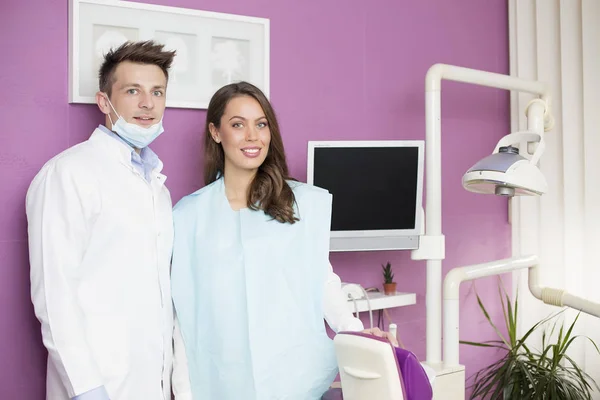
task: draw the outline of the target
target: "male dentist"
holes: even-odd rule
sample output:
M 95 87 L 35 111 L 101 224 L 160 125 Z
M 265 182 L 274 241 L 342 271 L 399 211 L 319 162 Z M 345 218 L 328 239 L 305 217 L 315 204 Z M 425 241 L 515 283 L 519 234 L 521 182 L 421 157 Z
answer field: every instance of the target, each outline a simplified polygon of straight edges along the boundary
M 41 323 L 43 342 L 49 353 L 47 369 L 47 400 L 171 400 L 170 379 L 172 360 L 173 315 L 170 290 L 169 273 L 173 237 L 171 197 L 165 185 L 166 178 L 161 172 L 163 164 L 148 146 L 163 130 L 162 124 L 169 69 L 176 53 L 164 50 L 162 45 L 148 41 L 127 43 L 107 53 L 99 72 L 99 91 L 96 95 L 97 106 L 105 116 L 105 124 L 97 127 L 89 139 L 62 152 L 46 163 L 31 183 L 26 200 L 31 271 L 31 293 L 36 315 Z

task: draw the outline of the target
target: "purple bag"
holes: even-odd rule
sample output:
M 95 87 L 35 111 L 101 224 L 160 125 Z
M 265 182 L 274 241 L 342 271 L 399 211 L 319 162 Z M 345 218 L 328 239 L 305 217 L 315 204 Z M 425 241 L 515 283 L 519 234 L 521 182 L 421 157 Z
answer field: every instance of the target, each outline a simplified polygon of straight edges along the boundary
M 402 348 L 396 347 L 390 344 L 395 354 L 400 380 L 404 394 L 405 400 L 431 400 L 433 396 L 432 386 L 424 369 L 414 353 Z M 323 395 L 322 400 L 343 400 L 342 389 L 331 389 Z M 350 334 L 385 342 L 389 342 L 385 339 L 359 332 L 343 332 L 343 334 Z M 383 400 L 394 400 L 392 399 L 380 399 Z

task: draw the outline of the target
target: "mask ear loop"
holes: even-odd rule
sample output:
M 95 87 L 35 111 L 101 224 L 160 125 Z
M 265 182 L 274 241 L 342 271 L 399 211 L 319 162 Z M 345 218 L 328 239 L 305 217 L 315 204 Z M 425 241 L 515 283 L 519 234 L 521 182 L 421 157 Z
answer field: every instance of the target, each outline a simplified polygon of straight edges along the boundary
M 116 110 L 109 99 L 107 94 L 105 93 L 104 92 L 105 97 L 109 104 L 112 109 L 118 118 L 120 118 L 120 117 Z M 108 116 L 111 123 L 111 131 L 113 127 L 114 126 L 114 122 L 113 122 L 109 112 Z

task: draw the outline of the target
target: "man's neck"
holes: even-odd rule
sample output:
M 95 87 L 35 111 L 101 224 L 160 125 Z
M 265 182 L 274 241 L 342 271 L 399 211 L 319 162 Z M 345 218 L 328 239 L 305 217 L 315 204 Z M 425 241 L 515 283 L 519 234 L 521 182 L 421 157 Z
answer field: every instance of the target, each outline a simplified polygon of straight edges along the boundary
M 138 155 L 142 154 L 141 153 L 141 149 L 131 145 L 127 140 L 123 138 L 116 132 L 112 129 L 112 124 L 107 115 L 105 119 L 105 124 L 104 126 L 106 127 L 118 136 L 124 141 L 131 146 Z

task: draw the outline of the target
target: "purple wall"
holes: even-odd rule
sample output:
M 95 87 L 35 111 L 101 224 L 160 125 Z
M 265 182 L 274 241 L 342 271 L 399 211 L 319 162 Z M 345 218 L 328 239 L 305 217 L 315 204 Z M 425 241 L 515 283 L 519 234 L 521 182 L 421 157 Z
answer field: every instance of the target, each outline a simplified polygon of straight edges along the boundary
M 292 173 L 304 180 L 307 140 L 362 139 L 424 139 L 424 79 L 427 68 L 437 61 L 503 73 L 508 73 L 507 5 L 505 0 L 376 0 L 372 1 L 290 0 L 155 0 L 159 4 L 265 17 L 271 19 L 271 98 L 279 115 Z M 62 150 L 85 139 L 102 119 L 95 106 L 67 104 L 67 0 L 26 1 L 3 0 L 0 10 L 0 87 L 2 91 L 0 98 L 0 179 L 3 184 L 0 197 L 0 399 L 43 399 L 44 388 L 45 354 L 29 297 L 28 266 L 24 196 L 29 183 L 44 162 Z M 510 232 L 505 199 L 472 195 L 461 188 L 460 179 L 463 172 L 492 149 L 498 139 L 509 131 L 509 102 L 508 93 L 445 82 L 443 98 L 443 227 L 447 242 L 445 269 L 510 255 Z M 411 261 L 409 252 L 334 254 L 331 262 L 344 281 L 359 282 L 365 286 L 381 286 L 380 263 L 392 261 L 400 290 L 417 292 L 417 305 L 390 311 L 405 344 L 423 358 L 425 350 L 425 263 Z M 201 130 L 205 113 L 200 110 L 168 109 L 165 120 L 167 131 L 153 147 L 163 159 L 174 201 L 201 186 Z M 472 290 L 464 284 L 461 321 L 462 338 L 482 341 L 494 335 L 478 311 Z M 470 375 L 498 355 L 463 346 L 460 357 Z M 478 281 L 478 288 L 495 316 L 500 314 L 495 279 Z

